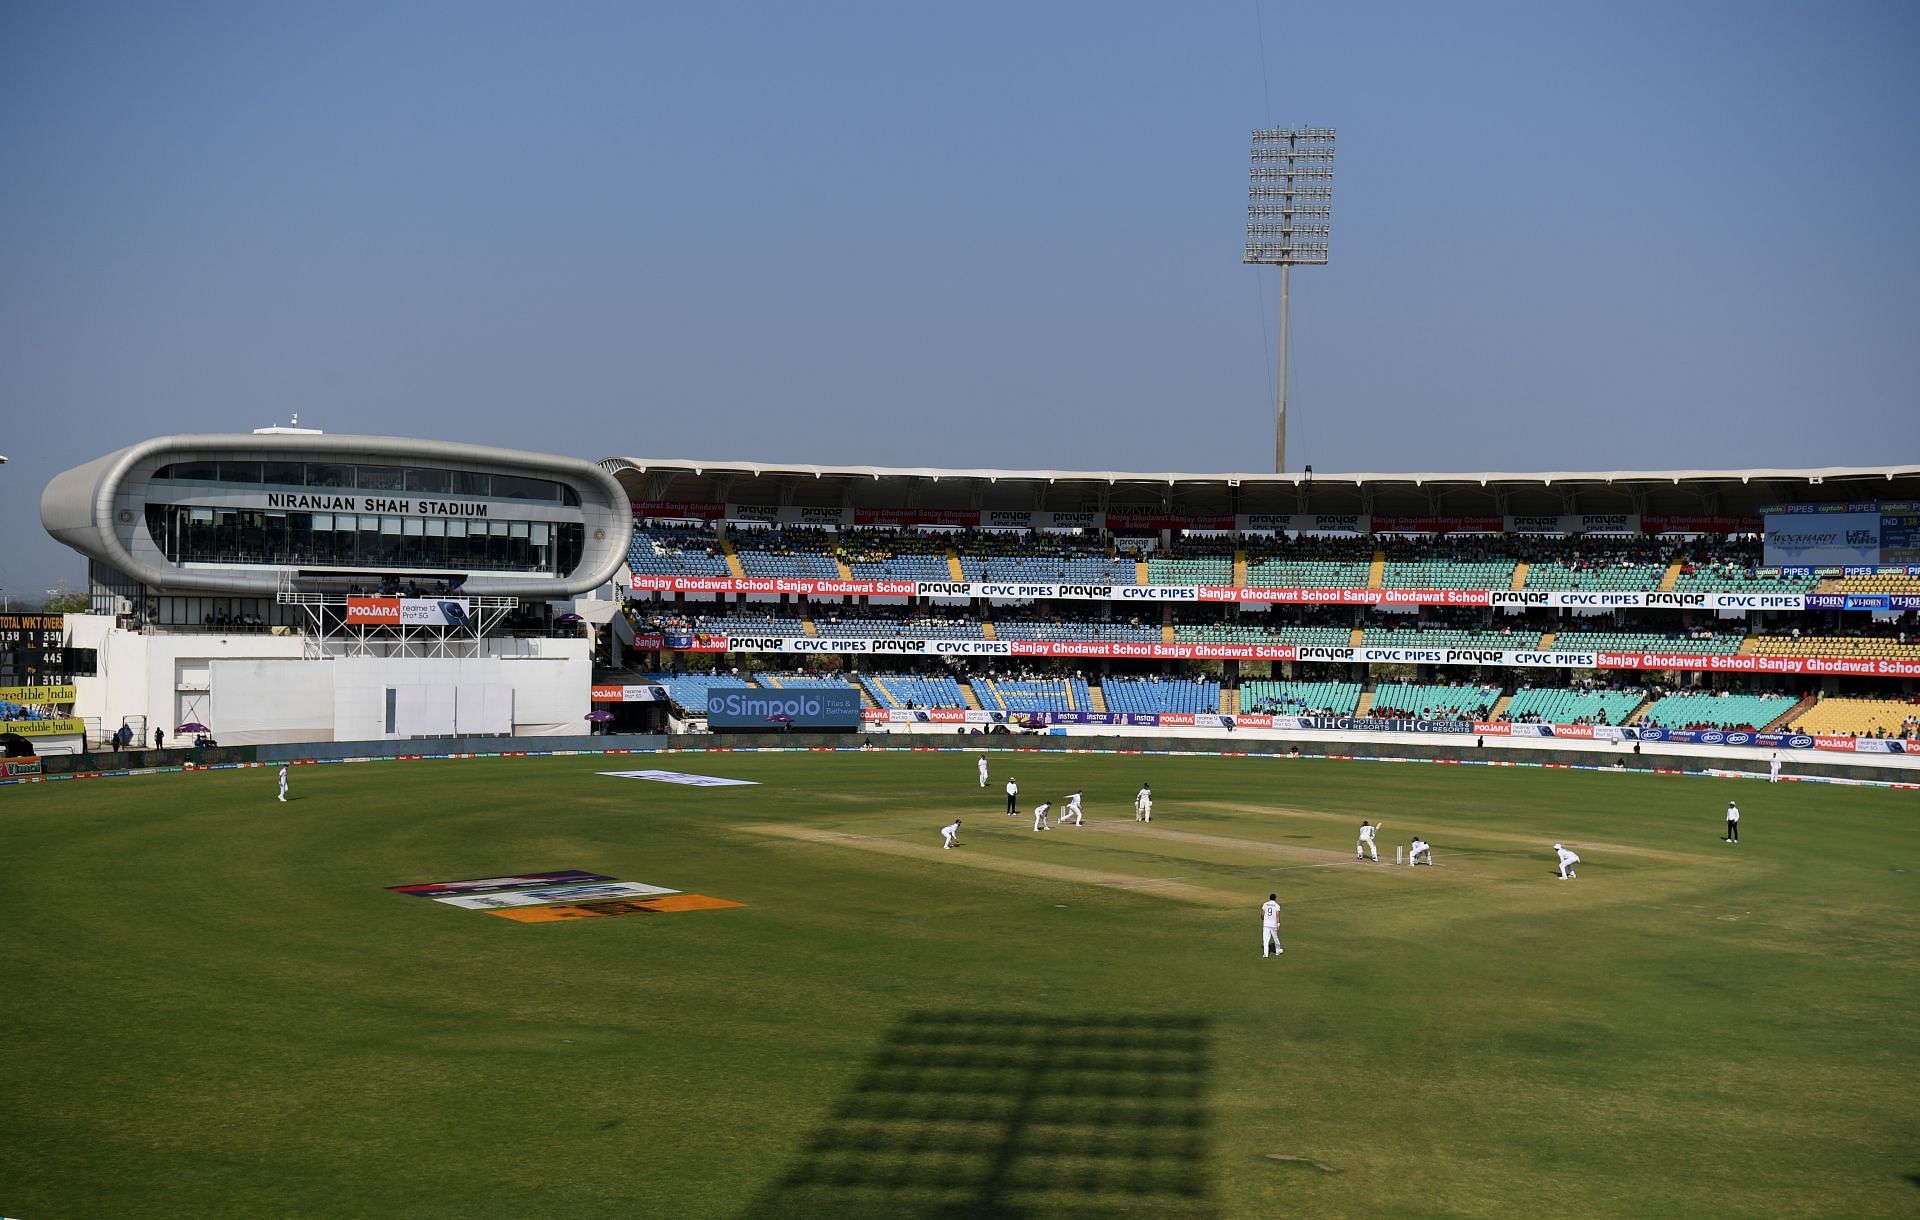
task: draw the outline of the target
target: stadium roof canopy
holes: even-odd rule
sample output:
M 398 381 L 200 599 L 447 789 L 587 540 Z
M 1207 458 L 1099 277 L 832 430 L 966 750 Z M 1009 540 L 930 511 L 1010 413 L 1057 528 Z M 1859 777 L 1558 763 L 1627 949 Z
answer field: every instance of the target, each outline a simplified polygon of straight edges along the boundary
M 1720 470 L 1365 473 L 1213 473 L 915 468 L 744 461 L 710 461 L 619 456 L 599 463 L 625 485 L 635 501 L 831 504 L 865 507 L 1089 509 L 1135 504 L 1218 512 L 1590 512 L 1744 513 L 1771 503 L 1920 500 L 1920 463 L 1880 467 Z

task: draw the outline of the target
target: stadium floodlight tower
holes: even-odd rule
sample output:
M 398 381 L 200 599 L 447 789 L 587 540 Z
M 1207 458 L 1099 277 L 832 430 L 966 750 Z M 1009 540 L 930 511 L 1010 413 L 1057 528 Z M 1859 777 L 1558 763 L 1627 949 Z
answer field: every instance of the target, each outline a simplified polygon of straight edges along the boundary
M 1286 470 L 1286 426 L 1289 300 L 1289 272 L 1294 265 L 1324 265 L 1328 263 L 1335 132 L 1333 128 L 1253 129 L 1244 264 L 1278 266 L 1280 278 L 1276 391 L 1276 473 Z

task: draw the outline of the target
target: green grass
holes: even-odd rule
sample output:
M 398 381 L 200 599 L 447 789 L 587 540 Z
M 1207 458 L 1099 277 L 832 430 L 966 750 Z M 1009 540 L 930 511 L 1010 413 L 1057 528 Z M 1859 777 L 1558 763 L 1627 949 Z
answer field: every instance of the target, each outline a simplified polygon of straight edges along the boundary
M 1905 1023 L 1917 1002 L 1915 793 L 1618 774 L 1253 759 L 997 755 L 990 789 L 975 788 L 971 757 L 920 753 L 470 761 L 296 768 L 293 803 L 273 803 L 270 769 L 1 789 L 0 1214 L 32 1220 L 157 1217 L 1071 1216 L 1912 1215 L 1920 1205 L 1916 1052 Z M 384 891 L 399 883 L 576 867 L 746 902 L 746 908 L 532 926 Z M 1030 801 L 1084 784 L 1090 827 L 1037 834 L 1000 813 L 1010 766 Z M 1419 830 L 1437 845 L 1434 870 L 1353 864 L 1360 817 L 1383 819 L 1386 854 Z M 596 771 L 650 766 L 756 779 L 762 786 L 703 790 L 603 777 Z M 1284 959 L 1258 957 L 1258 904 L 1273 890 L 1283 901 Z M 1561 838 L 1583 854 L 1578 881 L 1555 881 L 1549 845 Z M 1143 777 L 1159 798 L 1150 832 L 1128 810 Z M 1720 810 L 1740 799 L 1747 842 L 1724 846 Z M 936 827 L 959 814 L 964 847 L 941 853 Z

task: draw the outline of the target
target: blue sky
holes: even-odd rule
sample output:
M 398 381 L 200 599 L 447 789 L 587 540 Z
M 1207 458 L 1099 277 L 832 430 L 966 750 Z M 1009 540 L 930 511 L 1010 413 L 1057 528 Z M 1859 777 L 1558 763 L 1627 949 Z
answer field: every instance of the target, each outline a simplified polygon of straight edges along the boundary
M 1339 128 L 1332 265 L 1295 273 L 1290 458 L 1321 470 L 1590 469 L 1878 464 L 1920 458 L 1920 72 L 1920 8 L 1905 4 L 1288 4 L 673 5 L 0 3 L 0 453 L 0 508 L 16 525 L 0 555 L 0 587 L 31 599 L 84 566 L 39 531 L 37 496 L 54 472 L 151 434 L 247 429 L 299 414 L 327 431 L 431 436 L 571 453 L 1102 469 L 1260 470 L 1270 463 L 1273 273 L 1240 266 L 1248 129 L 1271 122 Z

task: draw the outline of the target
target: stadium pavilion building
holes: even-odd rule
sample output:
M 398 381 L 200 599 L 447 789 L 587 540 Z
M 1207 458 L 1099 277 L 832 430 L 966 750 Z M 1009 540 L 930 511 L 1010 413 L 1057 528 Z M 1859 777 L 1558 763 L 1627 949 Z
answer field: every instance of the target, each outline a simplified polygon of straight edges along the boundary
M 88 558 L 91 614 L 69 618 L 69 654 L 96 657 L 95 673 L 73 673 L 74 715 L 106 732 L 125 722 L 142 739 L 189 724 L 207 724 L 223 744 L 370 739 L 432 735 L 581 732 L 589 706 L 592 638 L 567 619 L 577 596 L 606 586 L 624 566 L 632 522 L 624 490 L 597 466 L 575 459 L 463 444 L 271 428 L 248 434 L 175 435 L 144 441 L 57 475 L 42 494 L 42 519 L 47 531 Z

